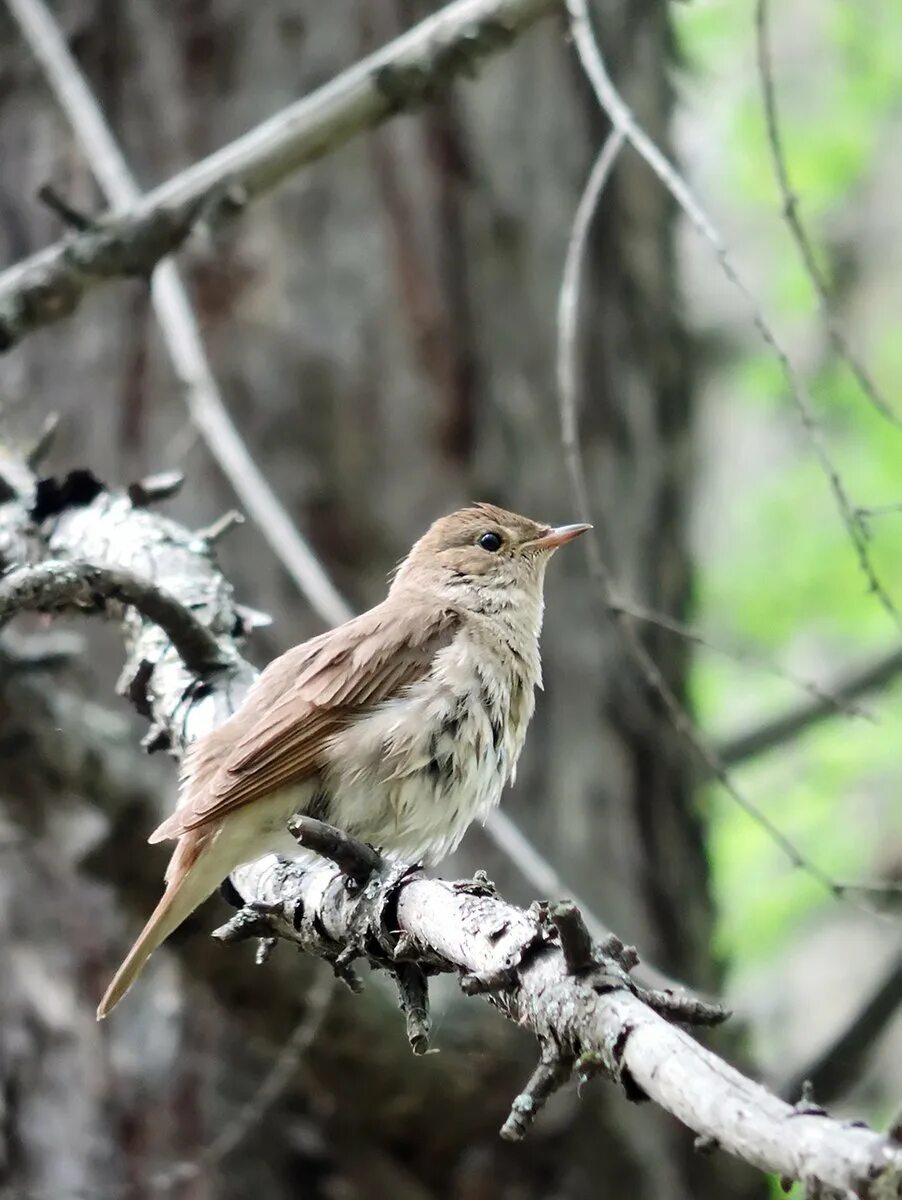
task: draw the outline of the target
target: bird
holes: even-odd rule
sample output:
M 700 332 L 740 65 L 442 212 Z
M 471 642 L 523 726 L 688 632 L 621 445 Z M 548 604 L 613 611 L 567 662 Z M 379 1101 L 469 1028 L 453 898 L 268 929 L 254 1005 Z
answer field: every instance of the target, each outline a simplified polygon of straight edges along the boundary
M 539 642 L 543 616 L 545 568 L 555 550 L 591 528 L 587 523 L 549 526 L 483 501 L 436 520 L 396 569 L 386 598 L 370 610 L 281 654 L 262 671 L 235 712 L 223 723 L 192 743 L 182 758 L 178 807 L 149 837 L 150 843 L 175 840 L 161 899 L 110 984 L 97 1010 L 98 1020 L 107 1016 L 131 987 L 150 955 L 237 867 L 269 853 L 299 848 L 288 832 L 288 822 L 298 812 L 328 822 L 393 858 L 432 866 L 456 848 L 473 819 L 485 820 L 515 772 L 542 679 Z

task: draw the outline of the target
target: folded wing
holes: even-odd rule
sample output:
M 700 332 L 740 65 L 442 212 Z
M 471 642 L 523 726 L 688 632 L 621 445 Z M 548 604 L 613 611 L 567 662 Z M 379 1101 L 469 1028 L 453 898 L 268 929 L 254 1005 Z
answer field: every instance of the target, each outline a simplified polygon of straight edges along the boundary
M 235 717 L 189 748 L 183 763 L 183 786 L 187 800 L 150 837 L 151 842 L 177 837 L 219 819 L 239 807 L 305 780 L 319 771 L 329 739 L 366 710 L 396 696 L 429 673 L 436 653 L 451 642 L 460 625 L 460 615 L 452 608 L 412 605 L 399 612 L 399 606 L 383 604 L 338 628 L 297 647 L 272 662 L 255 683 Z

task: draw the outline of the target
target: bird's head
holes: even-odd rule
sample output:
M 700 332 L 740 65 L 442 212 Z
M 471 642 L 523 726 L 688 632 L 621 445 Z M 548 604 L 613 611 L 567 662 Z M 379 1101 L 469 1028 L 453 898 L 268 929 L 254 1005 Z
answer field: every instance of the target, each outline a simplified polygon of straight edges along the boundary
M 407 590 L 426 591 L 463 606 L 483 611 L 497 611 L 533 602 L 540 604 L 546 565 L 555 550 L 591 528 L 587 523 L 556 526 L 538 522 L 488 503 L 478 503 L 436 520 L 423 537 L 418 540 L 398 569 L 392 587 L 392 595 Z

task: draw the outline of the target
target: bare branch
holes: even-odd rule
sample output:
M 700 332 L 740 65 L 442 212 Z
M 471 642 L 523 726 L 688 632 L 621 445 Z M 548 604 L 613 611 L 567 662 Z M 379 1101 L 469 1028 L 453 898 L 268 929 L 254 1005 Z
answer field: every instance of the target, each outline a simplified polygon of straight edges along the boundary
M 226 665 L 220 646 L 207 627 L 182 604 L 154 583 L 122 569 L 79 561 L 50 559 L 39 565 L 13 568 L 0 578 L 0 627 L 20 611 L 61 612 L 73 609 L 89 612 L 101 611 L 108 601 L 129 605 L 164 631 L 189 672 L 201 677 Z
M 148 272 L 165 255 L 178 247 L 199 218 L 209 222 L 239 209 L 274 188 L 295 171 L 394 114 L 419 106 L 459 76 L 471 74 L 482 59 L 500 50 L 537 20 L 561 8 L 561 0 L 456 0 L 379 51 L 363 59 L 319 89 L 292 104 L 240 138 L 177 175 L 142 198 L 124 195 L 130 176 L 109 160 L 119 176 L 113 215 L 102 218 L 95 228 L 62 241 L 0 274 L 0 349 L 7 349 L 40 326 L 72 314 L 86 292 L 117 275 Z M 7 0 L 7 7 L 25 34 L 50 79 L 54 79 L 60 57 L 54 44 L 59 32 L 41 0 Z M 70 72 L 65 84 L 53 83 L 68 114 L 83 108 L 84 89 Z M 103 139 L 102 121 L 85 126 L 85 139 L 96 147 Z
M 50 451 L 55 440 L 59 425 L 59 419 L 58 414 L 52 413 L 44 420 L 40 433 L 26 456 L 26 466 L 32 470 L 37 470 L 41 465 Z
M 578 442 L 576 341 L 578 333 L 578 314 L 582 267 L 589 230 L 601 196 L 625 139 L 624 131 L 615 129 L 607 138 L 595 162 L 574 216 L 559 296 L 558 325 L 560 343 L 558 354 L 558 382 L 561 395 L 572 398 L 563 408 L 561 413 L 562 441 L 578 508 L 584 513 L 590 511 L 589 496 Z M 610 612 L 628 615 L 745 663 L 749 663 L 786 679 L 831 707 L 856 715 L 866 715 L 841 696 L 835 696 L 773 662 L 751 652 L 717 643 L 708 635 L 665 614 L 654 612 L 636 603 L 610 597 L 606 602 Z
M 294 1081 L 299 1067 L 317 1038 L 328 1015 L 335 992 L 335 980 L 324 974 L 311 988 L 306 998 L 305 1012 L 253 1095 L 228 1122 L 219 1133 L 194 1159 L 176 1164 L 150 1178 L 148 1184 L 150 1190 L 168 1192 L 188 1181 L 212 1174 L 241 1144 L 252 1130 L 262 1121 Z
M 587 513 L 591 507 L 579 440 L 578 417 L 578 363 L 577 348 L 579 307 L 582 290 L 582 274 L 587 242 L 593 219 L 625 138 L 625 133 L 615 128 L 608 136 L 596 158 L 578 205 L 570 232 L 559 294 L 557 314 L 557 378 L 560 403 L 561 435 L 565 458 L 578 511 Z
M 790 707 L 783 713 L 721 743 L 716 751 L 724 765 L 737 765 L 786 743 L 807 728 L 834 715 L 836 708 L 835 700 L 850 702 L 859 696 L 890 684 L 902 673 L 902 650 L 894 649 L 877 659 L 853 669 L 840 677 L 824 691 L 832 700 L 816 699 Z
M 876 573 L 868 551 L 867 537 L 837 469 L 828 452 L 807 391 L 784 347 L 766 317 L 759 303 L 737 268 L 726 245 L 685 180 L 641 127 L 618 91 L 609 75 L 593 32 L 587 0 L 566 0 L 574 40 L 580 60 L 600 104 L 616 131 L 628 140 L 676 201 L 694 228 L 711 246 L 724 274 L 746 301 L 754 325 L 780 365 L 789 395 L 828 483 L 867 584 L 897 628 L 902 631 L 902 617 Z
M 539 1062 L 523 1092 L 515 1097 L 508 1117 L 500 1131 L 500 1136 L 506 1140 L 515 1142 L 522 1140 L 549 1097 L 569 1080 L 573 1067 L 572 1059 L 565 1057 L 552 1043 L 545 1043 L 542 1048 Z
M 843 1196 L 871 1200 L 902 1196 L 902 1146 L 861 1125 L 840 1123 L 825 1115 L 801 1113 L 727 1065 L 673 1023 L 707 1019 L 708 1013 L 662 997 L 659 1013 L 617 964 L 594 946 L 592 964 L 571 972 L 545 909 L 519 910 L 482 889 L 395 870 L 385 878 L 376 875 L 364 891 L 349 894 L 340 871 L 330 864 L 303 871 L 282 862 L 277 872 L 268 872 L 274 888 L 267 894 L 263 875 L 256 876 L 265 900 L 272 903 L 271 932 L 328 958 L 337 946 L 390 945 L 400 935 L 422 948 L 431 964 L 437 960 L 468 978 L 493 978 L 503 982 L 486 996 L 497 1010 L 536 1033 L 542 1048 L 540 1064 L 504 1126 L 504 1137 L 520 1138 L 547 1096 L 563 1083 L 572 1067 L 585 1077 L 599 1070 L 621 1084 L 628 1098 L 653 1100 L 698 1134 L 715 1140 L 720 1148 L 764 1170 L 838 1189 Z
M 371 847 L 333 826 L 305 815 L 297 814 L 289 823 L 289 831 L 296 839 L 300 845 L 334 862 L 349 881 L 358 887 L 363 886 L 381 862 L 380 855 Z
M 895 502 L 871 507 L 864 506 L 860 506 L 855 510 L 858 517 L 865 520 L 892 514 L 897 514 L 902 511 L 902 503 Z
M 779 663 L 756 651 L 737 645 L 728 645 L 713 638 L 707 632 L 688 625 L 664 613 L 657 612 L 637 603 L 617 598 L 609 603 L 609 611 L 627 616 L 670 633 L 680 638 L 732 659 L 742 664 L 751 666 L 785 680 L 806 693 L 822 705 L 828 714 L 832 711 L 873 721 L 873 716 L 865 709 L 854 703 L 854 698 L 821 686 L 783 667 Z
M 789 1100 L 800 1095 L 806 1081 L 821 1102 L 839 1099 L 859 1079 L 866 1059 L 899 1010 L 902 1003 L 902 955 L 899 955 L 881 976 L 872 992 L 837 1036 L 813 1059 L 797 1070 L 779 1089 L 781 1095 Z
M 882 394 L 865 366 L 850 346 L 832 311 L 827 282 L 819 266 L 809 237 L 799 214 L 798 199 L 791 184 L 779 126 L 768 36 L 768 0 L 756 0 L 755 20 L 758 69 L 762 92 L 768 143 L 782 202 L 782 212 L 814 290 L 826 332 L 836 355 L 845 362 L 862 391 L 874 408 L 895 425 L 902 426 L 902 420 Z

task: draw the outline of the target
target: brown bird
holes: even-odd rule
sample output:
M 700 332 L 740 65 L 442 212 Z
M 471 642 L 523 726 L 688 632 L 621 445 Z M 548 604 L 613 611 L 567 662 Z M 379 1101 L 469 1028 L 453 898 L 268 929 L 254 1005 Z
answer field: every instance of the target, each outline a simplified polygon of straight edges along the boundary
M 553 551 L 591 527 L 582 523 L 553 528 L 488 504 L 478 504 L 435 521 L 398 568 L 386 599 L 369 611 L 284 653 L 264 670 L 230 719 L 190 746 L 183 760 L 179 806 L 148 839 L 178 841 L 166 873 L 166 891 L 99 1004 L 98 1019 L 106 1016 L 129 989 L 151 953 L 239 865 L 280 849 L 299 855 L 286 823 L 298 812 L 327 821 L 401 859 L 432 864 L 454 849 L 475 817 L 485 819 L 514 773 L 541 680 L 539 648 L 545 568 Z

